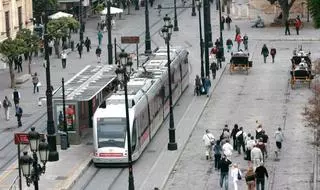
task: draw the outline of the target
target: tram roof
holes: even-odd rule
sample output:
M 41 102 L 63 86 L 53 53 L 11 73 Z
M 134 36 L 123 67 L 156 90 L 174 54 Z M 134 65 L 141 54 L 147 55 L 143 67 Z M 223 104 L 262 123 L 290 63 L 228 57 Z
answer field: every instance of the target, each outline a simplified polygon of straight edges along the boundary
M 88 65 L 81 71 L 65 83 L 65 94 L 66 100 L 70 100 L 87 101 L 89 100 L 103 89 L 108 85 L 114 80 L 116 80 L 115 67 L 111 65 L 99 65 L 91 66 L 93 65 Z M 62 98 L 62 88 L 60 88 L 53 98 Z

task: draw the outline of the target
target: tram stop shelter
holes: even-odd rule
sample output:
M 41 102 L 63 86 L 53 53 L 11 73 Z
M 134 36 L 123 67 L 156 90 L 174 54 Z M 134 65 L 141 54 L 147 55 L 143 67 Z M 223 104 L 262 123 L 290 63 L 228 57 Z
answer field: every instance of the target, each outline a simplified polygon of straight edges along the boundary
M 86 67 L 65 83 L 65 110 L 68 138 L 70 144 L 81 144 L 81 138 L 87 134 L 92 126 L 92 117 L 99 105 L 113 93 L 114 89 L 117 85 L 117 80 L 115 72 L 116 67 L 111 65 L 95 65 L 97 66 L 88 65 Z M 63 120 L 64 122 L 63 111 L 63 96 L 62 88 L 60 88 L 53 97 L 53 113 L 56 130 L 61 134 L 64 129 Z M 57 136 L 57 142 L 60 143 L 60 135 L 58 135 Z

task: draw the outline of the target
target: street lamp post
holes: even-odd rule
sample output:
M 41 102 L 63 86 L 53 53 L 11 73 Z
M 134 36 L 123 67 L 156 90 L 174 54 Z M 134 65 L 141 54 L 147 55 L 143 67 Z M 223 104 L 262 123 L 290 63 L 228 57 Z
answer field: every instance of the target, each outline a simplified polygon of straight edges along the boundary
M 46 91 L 47 107 L 47 139 L 49 146 L 49 161 L 58 161 L 59 159 L 59 155 L 57 151 L 56 142 L 56 135 L 53 117 L 52 102 L 52 89 L 51 85 L 50 66 L 49 51 L 48 44 L 49 40 L 48 39 L 48 33 L 47 29 L 48 17 L 47 12 L 46 10 L 44 17 L 44 46 L 45 50 L 46 70 L 46 82 L 47 87 Z M 46 9 L 47 7 L 47 3 L 46 3 Z
M 209 0 L 205 0 L 207 5 L 207 19 L 206 17 L 207 21 L 208 29 L 207 31 L 208 35 L 208 41 L 209 39 L 208 46 L 209 47 L 213 47 L 212 34 L 211 19 L 211 11 L 210 4 Z
M 203 39 L 202 34 L 201 13 L 201 0 L 196 0 L 197 10 L 198 8 L 199 20 L 199 25 L 200 41 L 200 57 L 201 55 L 200 59 L 201 63 L 200 61 L 201 65 L 201 78 L 204 78 L 204 70 L 203 55 Z
M 29 131 L 28 136 L 30 147 L 30 148 L 33 154 L 32 158 L 28 155 L 27 151 L 23 152 L 23 156 L 19 159 L 21 166 L 23 175 L 26 179 L 27 187 L 28 185 L 29 187 L 32 182 L 34 184 L 34 188 L 35 190 L 39 190 L 39 183 L 38 185 L 39 177 L 40 175 L 45 173 L 46 166 L 45 168 L 45 166 L 49 156 L 49 147 L 47 143 L 46 144 L 45 139 L 42 139 L 40 143 L 40 133 L 36 132 L 34 127 L 32 127 L 30 133 Z M 38 159 L 37 152 L 39 152 L 40 161 L 42 162 L 43 166 L 42 166 L 38 163 Z
M 177 11 L 176 0 L 174 0 L 174 25 L 173 30 L 175 31 L 179 31 L 178 24 L 177 15 Z
M 209 76 L 209 45 L 210 47 L 209 40 L 210 42 L 209 33 L 209 25 L 208 23 L 210 19 L 208 18 L 208 14 L 209 4 L 208 0 L 204 0 L 204 8 L 203 12 L 204 16 L 204 47 L 205 65 L 205 76 Z
M 127 139 L 128 155 L 128 168 L 129 172 L 128 183 L 128 189 L 130 190 L 134 190 L 134 181 L 132 163 L 132 155 L 131 136 L 130 129 L 129 110 L 128 99 L 127 84 L 130 79 L 131 69 L 133 63 L 132 63 L 131 59 L 128 58 L 128 55 L 123 49 L 119 56 L 120 58 L 120 63 L 118 67 L 115 72 L 116 72 L 118 79 L 123 83 L 125 94 L 125 102 L 126 122 Z
M 169 104 L 170 108 L 169 115 L 170 116 L 169 121 L 169 137 L 168 150 L 177 150 L 177 144 L 175 140 L 175 129 L 174 124 L 173 107 L 172 98 L 171 79 L 171 71 L 170 67 L 171 63 L 170 56 L 170 41 L 173 27 L 171 23 L 171 19 L 166 13 L 166 15 L 163 20 L 164 20 L 165 24 L 163 28 L 161 30 L 161 35 L 164 39 L 167 46 L 167 57 L 168 61 L 167 65 L 168 69 L 169 91 Z
M 151 46 L 150 28 L 149 27 L 149 16 L 148 5 L 148 1 L 145 1 L 145 31 L 146 29 L 145 36 L 145 54 L 150 54 L 152 53 Z
M 108 38 L 108 43 L 107 47 L 108 51 L 108 64 L 110 64 L 111 66 L 113 58 L 112 53 L 112 46 L 111 31 L 112 27 L 111 26 L 111 4 L 110 0 L 107 0 L 107 13 L 106 18 L 107 22 Z
M 63 108 L 63 129 L 66 135 L 67 143 L 67 147 L 70 147 L 68 135 L 67 123 L 66 118 L 66 111 L 65 107 L 66 109 L 65 98 L 65 85 L 64 78 L 62 78 L 62 92 Z
M 220 28 L 220 45 L 219 49 L 220 47 L 219 51 L 221 51 L 221 56 L 219 64 L 220 62 L 220 69 L 221 67 L 221 61 L 224 61 L 225 60 L 224 53 L 223 39 L 222 32 L 222 26 L 223 28 L 222 24 L 223 25 L 222 21 L 221 8 L 221 0 L 219 0 L 219 18 L 220 26 L 219 24 Z
M 191 16 L 196 16 L 195 5 L 195 0 L 192 0 L 192 11 Z
M 83 0 L 80 0 L 79 9 L 79 17 L 80 27 L 80 31 L 79 36 L 80 34 L 79 39 L 80 37 L 80 43 L 84 42 L 83 41 Z

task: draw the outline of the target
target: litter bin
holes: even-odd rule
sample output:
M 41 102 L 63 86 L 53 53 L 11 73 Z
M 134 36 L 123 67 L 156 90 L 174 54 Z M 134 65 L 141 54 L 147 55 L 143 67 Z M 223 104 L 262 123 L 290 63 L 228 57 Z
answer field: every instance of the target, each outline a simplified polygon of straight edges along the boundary
M 71 49 L 73 52 L 74 50 L 74 43 L 73 39 L 70 43 Z
M 68 148 L 68 144 L 67 139 L 68 141 L 67 137 L 67 133 L 61 131 L 59 132 L 60 134 L 60 140 L 61 150 L 66 150 Z

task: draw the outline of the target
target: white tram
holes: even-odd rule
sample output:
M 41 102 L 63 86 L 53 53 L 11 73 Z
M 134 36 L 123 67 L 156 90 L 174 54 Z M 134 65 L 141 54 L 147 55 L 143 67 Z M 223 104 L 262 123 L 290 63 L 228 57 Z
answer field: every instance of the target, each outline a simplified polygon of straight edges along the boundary
M 133 161 L 137 160 L 162 124 L 169 112 L 169 94 L 166 49 L 158 49 L 143 66 L 144 69 L 133 74 L 128 83 L 128 95 L 132 156 Z M 124 96 L 124 92 L 121 88 L 104 102 L 96 111 L 93 118 L 94 151 L 93 160 L 94 164 L 128 163 L 126 132 L 126 121 Z M 189 82 L 189 76 L 188 51 L 181 48 L 172 48 L 170 54 L 171 59 L 172 91 L 173 103 L 174 105 L 187 87 Z

